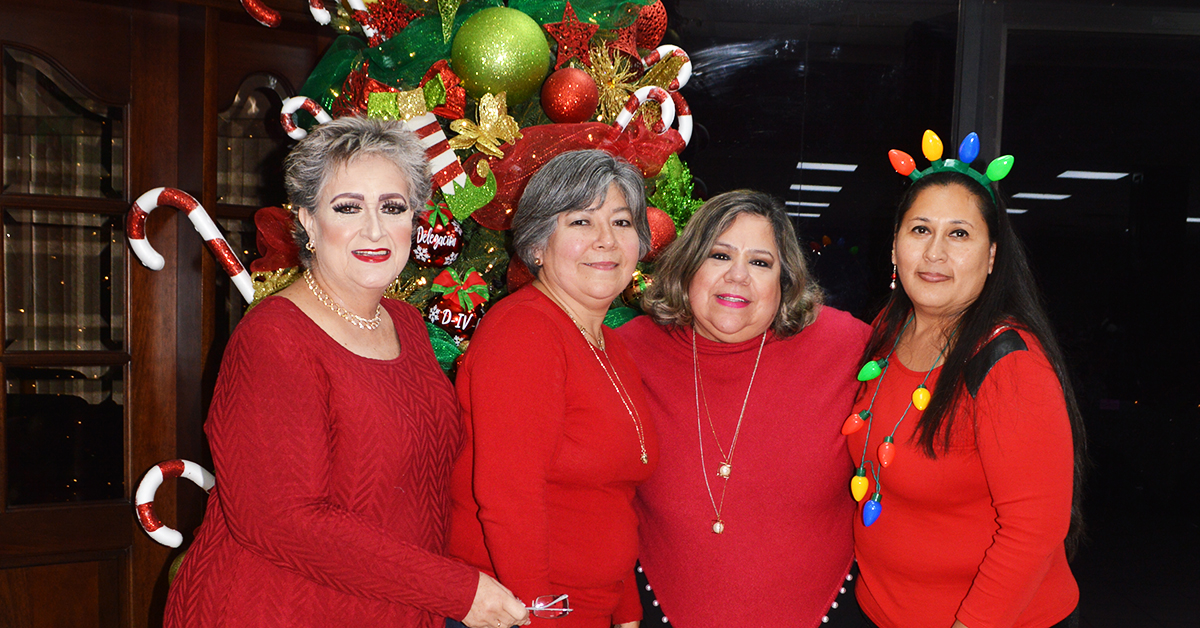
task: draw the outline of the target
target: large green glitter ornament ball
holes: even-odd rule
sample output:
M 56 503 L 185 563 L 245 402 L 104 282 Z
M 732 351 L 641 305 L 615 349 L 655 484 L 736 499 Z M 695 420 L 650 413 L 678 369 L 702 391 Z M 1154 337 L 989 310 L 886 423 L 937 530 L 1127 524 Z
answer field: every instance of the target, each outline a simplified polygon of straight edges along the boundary
M 549 69 L 551 59 L 549 46 L 541 27 L 523 12 L 511 8 L 498 7 L 481 10 L 465 21 L 459 29 L 452 44 L 451 59 L 454 72 L 460 77 L 467 92 L 477 99 L 488 93 L 507 92 L 506 102 L 510 107 L 526 101 L 538 91 Z

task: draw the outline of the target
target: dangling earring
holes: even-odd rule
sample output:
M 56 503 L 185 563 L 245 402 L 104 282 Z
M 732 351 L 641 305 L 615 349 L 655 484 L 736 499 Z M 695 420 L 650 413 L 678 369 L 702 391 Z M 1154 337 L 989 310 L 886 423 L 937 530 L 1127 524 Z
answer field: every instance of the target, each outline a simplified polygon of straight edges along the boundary
M 310 252 L 315 252 L 315 245 L 312 241 L 311 239 L 306 243 L 305 248 Z
M 891 276 L 890 289 L 893 290 L 896 288 L 897 268 L 895 264 L 893 264 L 893 270 Z

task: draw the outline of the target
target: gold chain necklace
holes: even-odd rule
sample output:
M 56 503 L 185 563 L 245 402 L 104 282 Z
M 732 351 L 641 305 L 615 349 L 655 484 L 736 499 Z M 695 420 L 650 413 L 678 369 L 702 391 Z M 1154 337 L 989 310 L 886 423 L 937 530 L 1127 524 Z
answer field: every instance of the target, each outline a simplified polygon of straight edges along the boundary
M 548 292 L 542 292 L 565 312 L 580 332 L 593 355 L 602 368 L 617 393 L 634 424 L 641 452 L 640 459 L 643 464 L 649 464 L 648 456 L 645 444 L 644 429 L 638 412 L 631 396 L 627 391 L 614 365 L 607 367 L 589 338 L 590 335 L 574 316 L 570 309 Z M 603 340 L 601 335 L 599 347 L 603 353 L 604 349 Z
M 304 273 L 304 278 L 309 288 L 319 301 L 349 323 L 361 329 L 373 331 L 381 325 L 383 309 L 381 304 L 377 304 L 375 316 L 369 319 L 355 314 L 332 300 L 321 288 L 312 275 L 310 270 L 306 269 Z
M 753 370 L 736 426 L 734 436 L 727 457 L 721 447 L 709 414 L 709 422 L 718 448 L 723 456 L 723 460 L 716 473 L 725 483 L 722 488 L 719 505 L 711 489 L 704 452 L 702 424 L 700 412 L 702 383 L 698 361 L 698 354 L 696 344 L 696 332 L 693 325 L 692 342 L 698 437 L 703 477 L 716 517 L 712 524 L 712 531 L 716 534 L 724 533 L 725 525 L 721 516 L 732 467 L 732 459 L 744 417 L 744 413 L 749 399 L 767 336 L 767 332 L 763 333 Z M 704 405 L 707 413 L 708 404 L 705 394 Z

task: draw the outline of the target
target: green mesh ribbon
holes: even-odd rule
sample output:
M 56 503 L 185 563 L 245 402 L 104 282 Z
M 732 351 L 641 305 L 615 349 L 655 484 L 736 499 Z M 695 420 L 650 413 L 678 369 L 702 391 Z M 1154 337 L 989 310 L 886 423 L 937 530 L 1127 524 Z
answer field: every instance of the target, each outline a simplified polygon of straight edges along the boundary
M 607 312 L 604 321 L 604 325 L 612 329 L 616 329 L 628 322 L 640 314 L 637 310 L 628 307 L 620 306 L 611 309 Z
M 645 6 L 653 4 L 656 0 L 572 0 L 571 4 L 579 21 L 597 24 L 601 29 L 610 30 L 628 26 L 636 19 L 641 9 Z M 562 22 L 566 0 L 510 0 L 508 6 L 526 13 L 540 25 Z
M 365 57 L 371 61 L 370 76 L 377 81 L 400 88 L 410 88 L 418 85 L 426 72 L 438 60 L 450 58 L 452 37 L 445 41 L 441 16 L 434 14 L 415 19 L 402 31 L 376 47 L 366 50 Z M 503 6 L 501 0 L 472 0 L 462 4 L 454 18 L 453 31 L 457 31 L 464 21 L 479 11 L 488 8 Z
M 448 333 L 430 322 L 426 322 L 427 331 L 428 331 L 435 356 L 440 366 L 444 372 L 449 373 L 454 368 L 455 363 L 461 352 Z
M 360 59 L 360 54 L 366 46 L 360 38 L 349 35 L 343 35 L 334 40 L 329 49 L 305 82 L 298 94 L 311 98 L 329 112 L 334 102 L 340 93 L 343 82 Z M 301 110 L 296 112 L 298 125 L 306 128 L 316 122 L 305 112 Z
M 658 176 L 654 179 L 655 191 L 647 200 L 649 205 L 659 208 L 670 215 L 676 227 L 677 233 L 681 231 L 696 210 L 704 203 L 700 200 L 692 198 L 694 184 L 690 171 L 676 154 L 672 154 L 667 160 Z

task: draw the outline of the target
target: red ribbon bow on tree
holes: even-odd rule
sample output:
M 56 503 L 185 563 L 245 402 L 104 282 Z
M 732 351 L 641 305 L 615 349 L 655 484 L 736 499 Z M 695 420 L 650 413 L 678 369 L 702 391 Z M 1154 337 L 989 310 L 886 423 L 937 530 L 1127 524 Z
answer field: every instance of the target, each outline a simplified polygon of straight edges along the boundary
M 473 267 L 467 270 L 464 277 L 460 278 L 459 274 L 453 268 L 446 268 L 433 282 L 432 291 L 443 295 L 443 300 L 453 301 L 456 296 L 464 312 L 469 312 L 486 302 L 489 297 L 489 291 L 481 275 Z
M 420 82 L 419 87 L 423 88 L 429 110 L 438 116 L 452 120 L 456 120 L 464 116 L 466 93 L 464 88 L 460 86 L 460 79 L 450 68 L 447 60 L 442 59 L 432 65 Z

